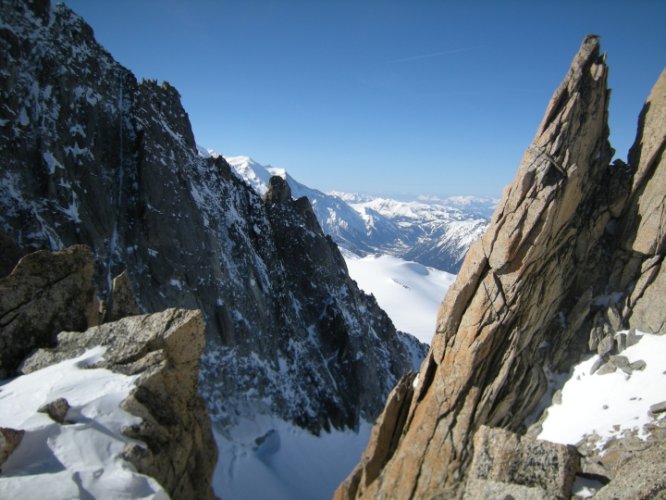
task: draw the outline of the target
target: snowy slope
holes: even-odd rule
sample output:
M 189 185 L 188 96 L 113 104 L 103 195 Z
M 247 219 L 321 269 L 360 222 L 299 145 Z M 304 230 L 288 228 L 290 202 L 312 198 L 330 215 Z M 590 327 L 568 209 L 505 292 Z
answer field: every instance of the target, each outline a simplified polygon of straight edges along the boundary
M 265 416 L 259 416 L 253 420 L 246 419 L 225 435 L 216 432 L 216 439 L 220 455 L 214 477 L 214 490 L 222 499 L 246 499 L 281 500 L 302 499 L 319 500 L 330 499 L 335 489 L 353 469 L 365 448 L 370 434 L 371 423 L 361 421 L 357 433 L 350 430 L 326 432 L 316 436 L 282 420 Z
M 666 374 L 664 370 L 666 355 L 666 336 L 639 333 L 641 335 L 639 343 L 626 348 L 622 353 L 630 362 L 645 361 L 645 368 L 635 370 L 628 374 L 619 369 L 612 373 L 601 374 L 592 372 L 592 368 L 599 359 L 597 354 L 576 366 L 571 375 L 562 388 L 561 404 L 554 404 L 548 408 L 547 418 L 543 423 L 539 438 L 565 444 L 577 444 L 583 437 L 595 434 L 600 438 L 597 445 L 600 450 L 610 438 L 621 436 L 626 430 L 636 430 L 644 439 L 645 435 L 644 426 L 653 419 L 649 414 L 650 405 L 666 401 Z M 660 418 L 666 418 L 666 414 L 662 413 Z
M 0 480 L 0 498 L 94 498 L 101 499 L 140 498 L 167 499 L 168 495 L 154 479 L 137 473 L 132 466 L 119 457 L 126 443 L 135 442 L 122 434 L 122 428 L 138 423 L 140 419 L 129 414 L 119 407 L 134 386 L 134 378 L 102 369 L 86 367 L 95 363 L 103 356 L 104 348 L 100 347 L 89 350 L 77 358 L 65 361 L 2 383 L 0 390 L 0 426 L 26 431 L 21 444 L 3 465 Z M 71 407 L 66 418 L 72 423 L 62 424 L 56 423 L 46 414 L 37 411 L 40 407 L 61 397 L 67 399 Z
M 430 343 L 434 332 L 438 308 L 448 288 L 454 281 L 455 275 L 419 264 L 388 255 L 360 257 L 348 251 L 343 251 L 350 275 L 363 290 L 374 295 L 380 306 L 389 314 L 397 329 L 410 333 L 423 342 Z
M 468 196 L 441 198 L 434 196 L 422 196 L 412 200 L 403 201 L 355 193 L 332 192 L 327 194 L 303 185 L 292 178 L 285 170 L 261 165 L 245 155 L 226 158 L 237 174 L 249 184 L 261 195 L 266 193 L 269 176 L 278 175 L 286 179 L 290 186 L 294 197 L 307 196 L 324 231 L 332 236 L 338 245 L 359 255 L 388 254 L 399 257 L 450 272 L 456 273 L 470 244 L 481 235 L 496 204 L 497 199 Z M 218 154 L 200 147 L 201 154 Z

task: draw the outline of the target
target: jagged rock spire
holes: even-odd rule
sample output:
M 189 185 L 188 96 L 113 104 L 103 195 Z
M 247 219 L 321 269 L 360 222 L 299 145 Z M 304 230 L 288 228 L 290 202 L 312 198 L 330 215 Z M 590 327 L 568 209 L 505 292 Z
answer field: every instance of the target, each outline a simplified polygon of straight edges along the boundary
M 337 492 L 338 499 L 358 496 L 408 498 L 455 497 L 459 492 L 471 459 L 472 435 L 483 424 L 519 431 L 545 391 L 544 365 L 562 369 L 587 339 L 592 299 L 603 288 L 608 277 L 601 270 L 610 257 L 600 243 L 607 235 L 608 222 L 621 211 L 627 189 L 626 169 L 608 166 L 613 153 L 608 141 L 607 108 L 609 95 L 605 57 L 601 54 L 598 36 L 587 36 L 583 42 L 566 77 L 553 96 L 532 144 L 527 148 L 513 183 L 506 189 L 485 235 L 471 247 L 456 281 L 449 290 L 438 315 L 437 329 L 430 352 L 411 391 L 397 390 L 389 397 L 402 401 L 398 410 L 390 399 L 377 426 L 394 426 L 390 447 L 371 442 L 362 462 Z M 383 435 L 380 428 L 373 435 Z

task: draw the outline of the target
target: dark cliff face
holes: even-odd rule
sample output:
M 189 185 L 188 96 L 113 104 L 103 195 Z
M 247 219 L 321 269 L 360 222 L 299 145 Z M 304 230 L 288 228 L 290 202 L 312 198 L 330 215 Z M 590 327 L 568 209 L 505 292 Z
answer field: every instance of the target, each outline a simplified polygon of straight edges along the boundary
M 277 183 L 265 202 L 232 173 L 225 160 L 199 157 L 188 119 L 176 90 L 167 83 L 139 82 L 94 41 L 92 29 L 63 5 L 3 1 L 0 49 L 6 56 L 0 60 L 0 135 L 0 230 L 22 249 L 43 248 L 55 250 L 78 242 L 91 246 L 97 260 L 96 283 L 103 292 L 109 291 L 112 278 L 127 268 L 140 307 L 148 313 L 172 306 L 203 309 L 206 322 L 207 346 L 202 359 L 201 387 L 214 420 L 225 423 L 246 412 L 267 411 L 316 431 L 329 426 L 354 426 L 360 418 L 373 419 L 390 389 L 425 353 L 415 339 L 398 333 L 373 298 L 362 293 L 348 276 L 343 260 L 333 242 L 322 234 L 307 199 L 294 200 Z

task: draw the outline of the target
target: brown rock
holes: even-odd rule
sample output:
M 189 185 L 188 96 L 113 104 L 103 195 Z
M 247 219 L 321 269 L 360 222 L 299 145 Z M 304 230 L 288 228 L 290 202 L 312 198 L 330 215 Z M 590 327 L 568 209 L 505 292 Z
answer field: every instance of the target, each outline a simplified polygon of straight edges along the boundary
M 63 330 L 83 331 L 97 322 L 91 311 L 97 309 L 95 291 L 92 280 L 94 266 L 90 248 L 83 246 L 73 246 L 61 252 L 40 251 L 27 255 L 21 259 L 10 275 L 0 280 L 0 378 L 6 378 L 14 374 L 16 369 L 26 355 L 36 348 L 54 345 L 56 334 Z
M 423 363 L 408 416 L 395 452 L 389 457 L 377 479 L 366 485 L 361 482 L 355 496 L 408 498 L 455 497 L 460 493 L 472 456 L 472 432 L 482 424 L 517 429 L 536 406 L 545 389 L 544 363 L 557 367 L 566 361 L 576 333 L 588 318 L 599 255 L 594 245 L 603 235 L 610 216 L 608 207 L 597 203 L 597 189 L 609 180 L 609 163 L 612 151 L 608 143 L 606 68 L 597 37 L 588 37 L 583 43 L 563 84 L 557 89 L 532 145 L 527 149 L 514 182 L 506 191 L 482 240 L 471 247 L 456 281 L 448 292 L 438 316 L 437 329 L 427 360 Z M 563 269 L 578 269 L 580 273 L 567 273 Z
M 630 249 L 647 256 L 666 253 L 666 169 L 659 167 L 664 161 L 664 151 L 666 143 L 666 70 L 664 70 L 653 88 L 641 113 L 636 141 L 629 154 L 629 163 L 635 170 L 632 192 L 632 203 L 635 207 L 624 220 L 625 232 L 624 240 Z
M 395 450 L 413 397 L 413 383 L 415 378 L 414 374 L 409 374 L 401 379 L 389 395 L 384 410 L 375 423 L 372 430 L 367 449 L 359 464 L 340 487 L 336 491 L 333 497 L 337 500 L 341 500 L 354 497 L 361 482 L 366 486 L 374 480 L 379 475 L 382 465 L 388 460 Z
M 624 498 L 638 500 L 666 499 L 666 460 L 666 441 L 663 440 L 644 450 L 637 452 L 618 469 L 613 480 L 595 494 L 594 499 L 608 500 Z
M 25 432 L 26 431 L 0 427 L 0 466 L 2 466 L 11 454 L 20 444 Z
M 66 423 L 67 414 L 70 408 L 68 401 L 64 398 L 59 398 L 44 405 L 38 409 L 38 412 L 47 413 L 51 419 L 58 423 L 62 424 Z
M 486 232 L 470 249 L 454 285 L 449 290 L 439 312 L 436 333 L 427 358 L 422 365 L 405 424 L 391 434 L 401 436 L 392 454 L 375 453 L 375 463 L 385 462 L 375 480 L 343 483 L 349 496 L 377 498 L 454 498 L 460 496 L 475 449 L 471 434 L 483 424 L 519 432 L 545 392 L 544 366 L 561 371 L 568 369 L 588 349 L 601 351 L 608 360 L 616 347 L 614 335 L 619 328 L 631 327 L 633 332 L 620 340 L 619 347 L 629 346 L 636 339 L 632 329 L 665 333 L 666 321 L 663 299 L 666 293 L 666 272 L 662 272 L 666 230 L 666 167 L 663 162 L 666 122 L 666 72 L 661 76 L 641 115 L 638 137 L 630 155 L 630 166 L 618 161 L 611 165 L 612 149 L 608 145 L 606 67 L 597 36 L 586 37 L 562 85 L 556 91 L 531 146 L 526 151 L 513 184 L 506 189 Z M 468 495 L 491 496 L 506 487 L 494 477 L 468 481 Z M 527 499 L 545 488 L 534 485 L 540 491 L 515 490 Z M 373 459 L 371 446 L 359 467 L 363 469 Z M 629 373 L 642 367 L 626 363 L 621 368 Z M 373 477 L 357 469 L 353 473 L 356 478 Z
M 84 332 L 63 332 L 58 335 L 58 346 L 54 349 L 41 349 L 27 359 L 22 368 L 25 374 L 65 359 L 71 359 L 91 347 L 99 345 L 107 347 L 103 358 L 96 366 L 127 374 L 138 375 L 136 387 L 122 405 L 125 410 L 142 418 L 142 422 L 123 431 L 129 436 L 144 442 L 147 446 L 127 447 L 123 456 L 134 464 L 138 471 L 154 477 L 175 498 L 212 498 L 211 480 L 217 457 L 217 451 L 207 411 L 198 393 L 199 358 L 204 346 L 204 326 L 201 312 L 196 310 L 169 309 L 160 313 L 129 317 L 89 329 Z
M 136 301 L 131 282 L 126 270 L 112 280 L 111 298 L 108 302 L 108 309 L 104 318 L 104 322 L 116 321 L 124 317 L 129 316 L 138 315 L 140 311 Z

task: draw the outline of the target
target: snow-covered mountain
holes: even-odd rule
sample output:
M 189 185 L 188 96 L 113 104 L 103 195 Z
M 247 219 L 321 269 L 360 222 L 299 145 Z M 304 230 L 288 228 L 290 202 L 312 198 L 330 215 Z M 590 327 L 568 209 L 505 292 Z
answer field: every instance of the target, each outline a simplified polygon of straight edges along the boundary
M 78 243 L 89 246 L 96 263 L 89 266 L 100 297 L 109 297 L 117 276 L 126 274 L 141 312 L 158 312 L 170 307 L 201 310 L 207 332 L 199 373 L 199 389 L 217 432 L 231 441 L 240 422 L 265 416 L 316 436 L 333 429 L 352 433 L 376 418 L 391 388 L 404 375 L 418 366 L 427 348 L 414 337 L 398 331 L 374 298 L 363 292 L 350 277 L 338 248 L 323 232 L 301 186 L 294 184 L 294 191 L 282 180 L 273 176 L 263 199 L 238 177 L 223 158 L 202 158 L 177 90 L 166 82 L 140 81 L 96 42 L 91 28 L 62 3 L 16 1 L 1 3 L 0 74 L 11 78 L 0 78 L 0 197 L 0 269 L 12 270 L 20 256 L 41 249 L 57 251 Z M 6 378 L 14 375 L 23 358 L 17 357 L 5 365 L 5 348 L 0 364 Z M 167 454 L 160 442 L 150 443 L 155 457 Z M 3 346 L 8 328 L 6 315 L 0 328 Z M 14 315 L 24 301 L 19 297 L 10 309 Z M 46 331 L 46 346 L 58 331 Z M 258 444 L 267 432 L 251 437 Z M 190 456 L 172 460 L 190 463 Z M 16 295 L 14 289 L 2 299 Z
M 226 159 L 240 177 L 248 183 L 261 195 L 266 192 L 269 178 L 275 174 L 287 180 L 295 197 L 306 196 L 310 201 L 314 211 L 325 233 L 330 235 L 340 246 L 358 255 L 387 254 L 452 273 L 456 273 L 468 248 L 483 232 L 496 203 L 497 199 L 468 196 L 457 196 L 446 198 L 431 196 L 421 196 L 415 199 L 404 201 L 362 194 L 337 192 L 325 193 L 308 187 L 295 180 L 284 169 L 261 165 L 247 156 L 233 156 Z M 217 154 L 209 151 L 203 154 Z
M 455 279 L 455 275 L 411 261 L 407 261 L 390 255 L 370 255 L 361 257 L 343 249 L 343 254 L 351 277 L 356 280 L 360 288 L 374 296 L 380 306 L 387 312 L 398 329 L 409 332 L 423 342 L 430 343 L 435 330 L 435 320 L 438 308 L 447 290 Z

